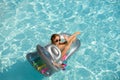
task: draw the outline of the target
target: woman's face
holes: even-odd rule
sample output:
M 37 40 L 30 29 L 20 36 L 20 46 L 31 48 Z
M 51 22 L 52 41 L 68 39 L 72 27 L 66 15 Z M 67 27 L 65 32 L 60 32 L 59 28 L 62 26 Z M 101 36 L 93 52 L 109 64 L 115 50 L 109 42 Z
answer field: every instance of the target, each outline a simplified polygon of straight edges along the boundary
M 60 41 L 61 41 L 59 36 L 56 36 L 54 40 L 54 44 L 59 45 Z

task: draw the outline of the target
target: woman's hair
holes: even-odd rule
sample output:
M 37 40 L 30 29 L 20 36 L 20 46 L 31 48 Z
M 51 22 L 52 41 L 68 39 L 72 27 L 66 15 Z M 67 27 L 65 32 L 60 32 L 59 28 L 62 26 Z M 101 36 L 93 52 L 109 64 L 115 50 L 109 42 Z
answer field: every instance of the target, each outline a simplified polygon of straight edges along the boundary
M 55 44 L 54 43 L 54 40 L 56 37 L 57 36 L 61 37 L 58 35 L 60 34 L 52 34 L 51 39 L 51 43 Z

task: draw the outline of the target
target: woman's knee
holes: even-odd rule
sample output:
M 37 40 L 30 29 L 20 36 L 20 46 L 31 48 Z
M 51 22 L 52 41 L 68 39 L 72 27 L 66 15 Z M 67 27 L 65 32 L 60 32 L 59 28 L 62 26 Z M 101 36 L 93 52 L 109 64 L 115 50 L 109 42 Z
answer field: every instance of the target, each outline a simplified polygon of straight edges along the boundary
M 73 38 L 69 39 L 68 43 L 73 42 L 76 38 L 76 36 L 72 36 L 72 37 Z

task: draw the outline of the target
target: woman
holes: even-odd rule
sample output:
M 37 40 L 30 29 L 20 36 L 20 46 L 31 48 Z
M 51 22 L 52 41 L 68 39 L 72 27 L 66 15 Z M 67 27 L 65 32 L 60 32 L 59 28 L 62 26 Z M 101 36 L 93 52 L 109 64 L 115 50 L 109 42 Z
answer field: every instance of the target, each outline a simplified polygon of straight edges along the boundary
M 76 40 L 76 36 L 80 34 L 80 32 L 76 32 L 73 34 L 69 37 L 68 37 L 64 35 L 64 39 L 67 41 L 63 42 L 59 42 L 61 41 L 60 36 L 59 34 L 53 34 L 51 37 L 51 43 L 57 46 L 60 50 L 62 55 L 61 59 L 64 60 L 65 60 L 67 51 L 69 50 L 72 43 L 73 42 Z M 63 64 L 59 64 L 55 62 L 53 62 L 54 65 L 61 68 L 64 68 L 66 66 Z

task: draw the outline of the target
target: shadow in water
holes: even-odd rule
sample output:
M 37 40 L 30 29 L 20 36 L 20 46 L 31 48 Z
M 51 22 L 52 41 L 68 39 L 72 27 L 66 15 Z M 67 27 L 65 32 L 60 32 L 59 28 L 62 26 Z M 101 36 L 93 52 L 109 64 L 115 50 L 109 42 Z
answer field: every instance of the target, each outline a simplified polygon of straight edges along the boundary
M 42 80 L 43 78 L 47 78 L 45 77 L 32 67 L 30 63 L 26 61 L 23 62 L 19 61 L 17 63 L 10 67 L 11 68 L 7 70 L 9 71 L 5 71 L 2 73 L 0 73 L 0 80 Z

